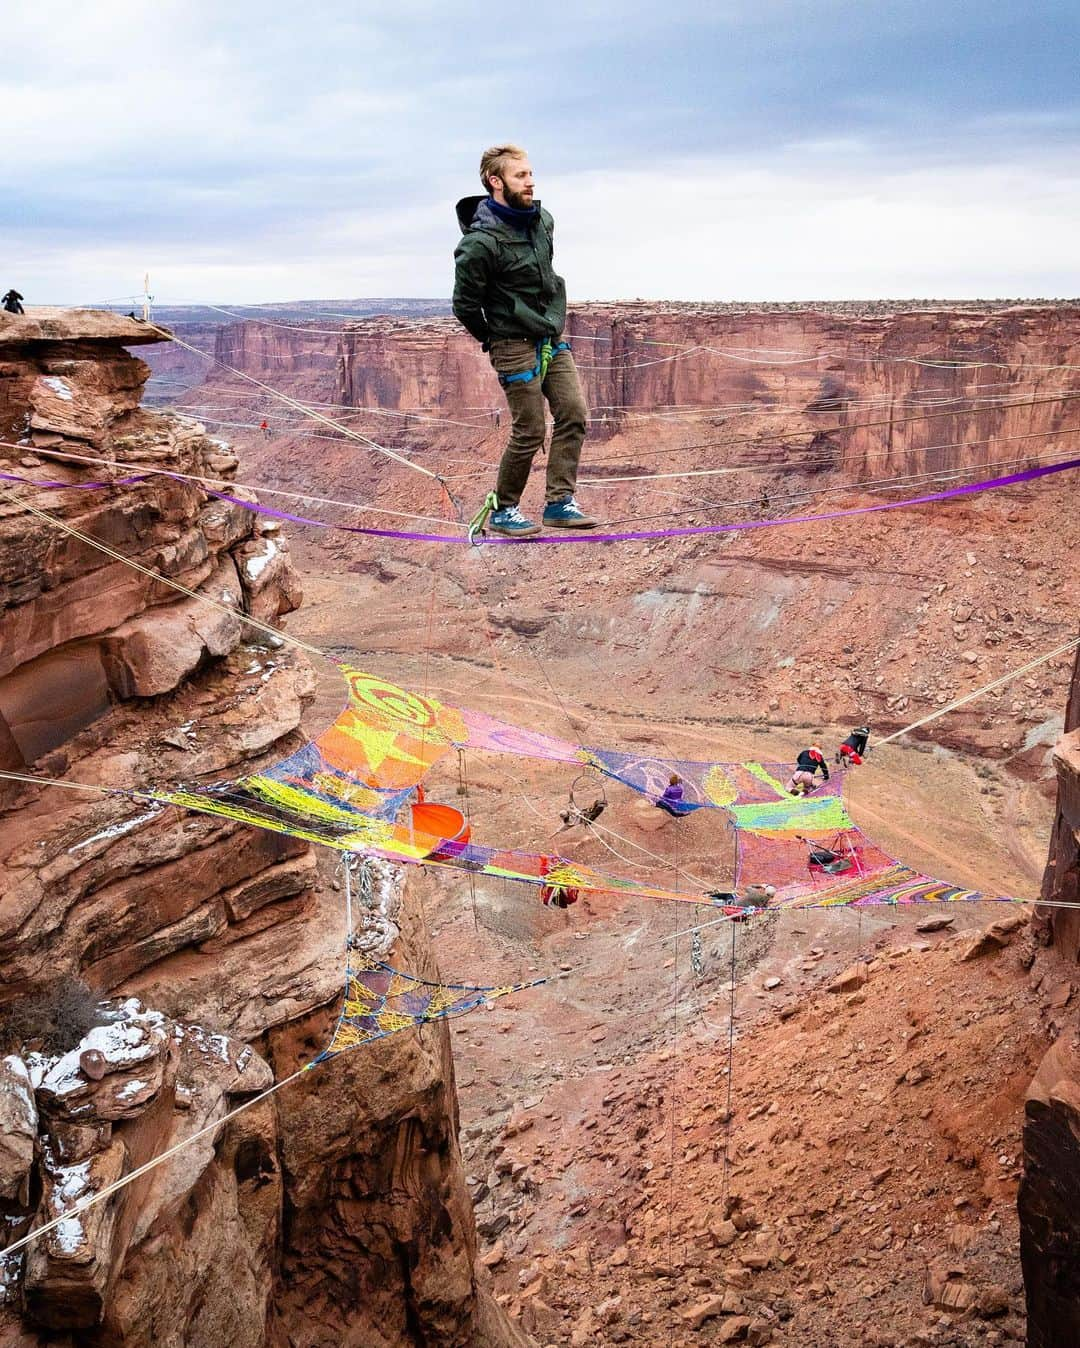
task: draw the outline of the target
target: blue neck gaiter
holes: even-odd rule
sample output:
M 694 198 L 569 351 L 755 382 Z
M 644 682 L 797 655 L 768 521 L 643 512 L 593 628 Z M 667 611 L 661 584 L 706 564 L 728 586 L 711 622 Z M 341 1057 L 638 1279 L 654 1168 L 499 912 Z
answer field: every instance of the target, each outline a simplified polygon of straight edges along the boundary
M 535 204 L 526 210 L 522 210 L 504 205 L 496 201 L 493 197 L 488 197 L 488 204 L 493 213 L 500 219 L 510 225 L 524 231 L 536 220 L 539 214 L 539 207 Z

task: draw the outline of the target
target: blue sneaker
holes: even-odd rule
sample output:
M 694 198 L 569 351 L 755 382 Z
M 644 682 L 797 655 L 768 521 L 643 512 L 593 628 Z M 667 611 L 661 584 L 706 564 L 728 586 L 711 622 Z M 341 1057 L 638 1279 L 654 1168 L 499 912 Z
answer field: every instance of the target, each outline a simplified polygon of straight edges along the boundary
M 541 533 L 540 526 L 527 519 L 515 505 L 501 508 L 492 512 L 488 522 L 488 527 L 492 532 L 509 537 L 525 538 Z
M 578 529 L 589 529 L 597 527 L 598 521 L 586 515 L 580 508 L 572 495 L 560 501 L 548 503 L 545 507 L 542 519 L 544 527 Z

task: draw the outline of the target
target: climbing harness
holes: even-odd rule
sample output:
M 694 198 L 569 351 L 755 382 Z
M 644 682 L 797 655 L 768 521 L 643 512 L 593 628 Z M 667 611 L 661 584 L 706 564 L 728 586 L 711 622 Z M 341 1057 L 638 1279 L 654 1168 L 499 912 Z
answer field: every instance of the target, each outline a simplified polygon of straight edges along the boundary
M 570 344 L 564 340 L 554 344 L 549 337 L 536 342 L 536 365 L 530 370 L 509 374 L 499 373 L 498 378 L 500 383 L 504 388 L 512 385 L 529 383 L 536 379 L 542 384 L 546 378 L 551 361 L 563 351 L 570 351 Z

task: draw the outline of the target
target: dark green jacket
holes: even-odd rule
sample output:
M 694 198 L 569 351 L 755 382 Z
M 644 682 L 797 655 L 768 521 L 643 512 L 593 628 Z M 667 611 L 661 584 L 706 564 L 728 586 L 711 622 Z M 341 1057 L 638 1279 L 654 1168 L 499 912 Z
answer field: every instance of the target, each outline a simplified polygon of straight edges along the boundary
M 463 236 L 455 252 L 455 279 L 452 312 L 480 343 L 507 338 L 543 339 L 560 337 L 566 320 L 565 281 L 553 271 L 553 218 L 541 208 L 536 219 L 525 232 L 499 219 L 489 206 L 487 197 L 473 196 L 459 202 L 456 209 Z

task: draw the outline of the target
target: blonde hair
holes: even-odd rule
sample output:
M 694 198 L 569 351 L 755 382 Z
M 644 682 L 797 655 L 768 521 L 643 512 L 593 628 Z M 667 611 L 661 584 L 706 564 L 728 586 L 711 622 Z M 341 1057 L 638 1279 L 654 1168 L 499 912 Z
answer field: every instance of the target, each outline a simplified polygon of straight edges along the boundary
M 527 152 L 519 146 L 511 144 L 491 146 L 483 152 L 480 164 L 480 176 L 485 192 L 491 192 L 489 177 L 493 175 L 503 179 L 507 161 L 527 158 Z

